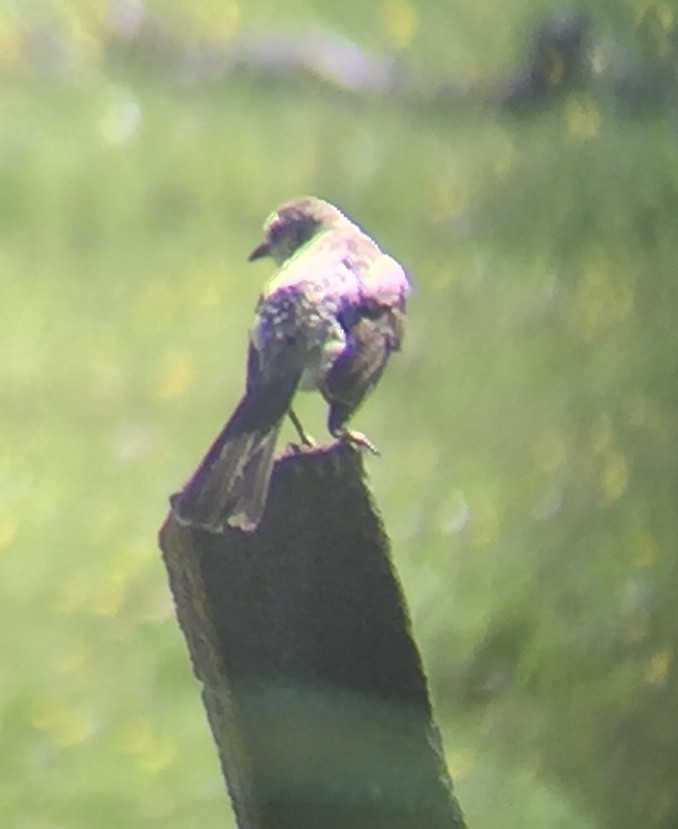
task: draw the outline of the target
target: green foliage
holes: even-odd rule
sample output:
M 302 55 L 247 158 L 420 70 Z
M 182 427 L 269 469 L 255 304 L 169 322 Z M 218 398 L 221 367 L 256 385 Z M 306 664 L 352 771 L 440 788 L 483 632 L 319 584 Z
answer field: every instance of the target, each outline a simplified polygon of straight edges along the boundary
M 3 84 L 0 126 L 0 202 L 4 427 L 0 436 L 0 595 L 4 612 L 0 677 L 0 819 L 12 829 L 224 825 L 230 818 L 198 694 L 175 623 L 155 539 L 169 492 L 185 479 L 241 391 L 247 326 L 266 269 L 244 261 L 270 208 L 296 194 L 315 192 L 344 207 L 412 270 L 415 285 L 405 349 L 355 423 L 378 443 L 384 458 L 368 462 L 427 665 L 462 806 L 472 827 L 671 826 L 676 814 L 675 563 L 676 422 L 678 169 L 673 113 L 657 112 L 635 121 L 603 95 L 582 91 L 519 119 L 487 109 L 465 114 L 384 99 L 357 101 L 308 81 L 272 84 L 244 74 L 196 85 L 105 49 L 108 27 L 97 2 L 74 1 L 0 6 Z M 329 25 L 378 53 L 394 49 L 433 72 L 494 76 L 521 61 L 528 28 L 551 4 L 380 2 L 211 3 L 194 9 L 159 0 L 151 5 L 176 37 L 226 36 L 251 26 Z M 675 3 L 610 3 L 589 4 L 596 24 L 625 45 L 650 31 L 673 38 Z M 26 33 L 38 18 L 55 33 L 32 60 Z M 323 434 L 323 406 L 309 397 L 300 409 L 313 432 Z

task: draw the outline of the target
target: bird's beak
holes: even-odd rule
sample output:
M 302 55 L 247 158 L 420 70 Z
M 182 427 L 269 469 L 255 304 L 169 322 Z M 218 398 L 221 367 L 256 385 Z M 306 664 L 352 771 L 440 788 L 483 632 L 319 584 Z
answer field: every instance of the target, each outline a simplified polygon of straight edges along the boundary
M 272 255 L 270 245 L 267 241 L 263 241 L 251 252 L 248 258 L 248 261 L 252 261 Z

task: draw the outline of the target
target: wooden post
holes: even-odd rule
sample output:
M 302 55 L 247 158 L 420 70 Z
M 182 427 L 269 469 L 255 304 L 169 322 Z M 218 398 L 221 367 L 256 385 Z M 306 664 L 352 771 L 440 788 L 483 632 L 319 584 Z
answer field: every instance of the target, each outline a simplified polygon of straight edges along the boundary
M 159 535 L 178 619 L 185 635 L 196 675 L 203 684 L 203 698 L 240 829 L 462 829 L 464 820 L 453 796 L 418 651 L 413 640 L 401 590 L 390 560 L 387 538 L 365 483 L 361 455 L 354 447 L 342 444 L 285 456 L 276 463 L 264 519 L 255 534 L 231 530 L 218 535 L 179 526 L 170 513 Z

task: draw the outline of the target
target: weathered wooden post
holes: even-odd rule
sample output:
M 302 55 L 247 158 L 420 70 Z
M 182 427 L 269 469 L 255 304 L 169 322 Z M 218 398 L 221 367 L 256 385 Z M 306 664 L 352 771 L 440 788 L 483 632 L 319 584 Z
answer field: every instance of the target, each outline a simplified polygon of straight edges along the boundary
M 203 685 L 203 699 L 240 829 L 462 829 L 464 822 L 452 791 L 430 705 L 426 681 L 390 556 L 387 537 L 364 480 L 361 453 L 341 442 L 330 447 L 289 454 L 276 463 L 264 519 L 254 534 L 232 529 L 218 535 L 179 526 L 170 513 L 159 535 L 179 622 L 185 635 L 196 675 Z

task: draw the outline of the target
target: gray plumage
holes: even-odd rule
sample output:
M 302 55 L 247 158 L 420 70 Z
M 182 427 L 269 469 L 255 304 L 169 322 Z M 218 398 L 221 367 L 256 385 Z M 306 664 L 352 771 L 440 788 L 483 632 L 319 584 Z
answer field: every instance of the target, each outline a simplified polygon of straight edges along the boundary
M 261 293 L 250 338 L 245 396 L 172 506 L 178 521 L 220 533 L 227 524 L 249 532 L 257 528 L 264 510 L 279 429 L 289 411 L 296 389 L 319 390 L 329 404 L 328 427 L 331 435 L 369 445 L 367 440 L 345 427 L 352 414 L 379 379 L 392 351 L 400 349 L 409 283 L 403 268 L 335 207 L 310 196 L 284 205 L 266 220 L 264 241 L 251 253 L 250 260 L 271 256 L 280 268 Z M 302 442 L 309 441 L 300 431 Z

